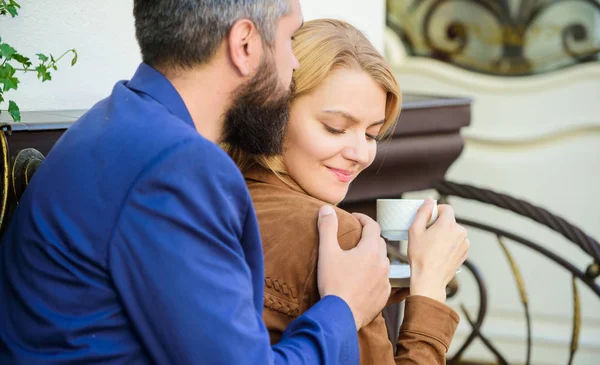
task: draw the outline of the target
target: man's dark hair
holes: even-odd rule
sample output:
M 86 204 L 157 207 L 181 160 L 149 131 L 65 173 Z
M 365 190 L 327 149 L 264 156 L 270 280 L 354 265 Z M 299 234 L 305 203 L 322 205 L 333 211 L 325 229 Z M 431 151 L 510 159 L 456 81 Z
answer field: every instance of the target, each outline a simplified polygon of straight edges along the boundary
M 134 0 L 134 11 L 136 37 L 140 47 L 143 61 L 154 67 L 190 68 L 196 65 L 204 63 L 211 58 L 236 21 L 244 18 L 252 21 L 267 44 L 273 44 L 278 20 L 290 10 L 289 0 Z

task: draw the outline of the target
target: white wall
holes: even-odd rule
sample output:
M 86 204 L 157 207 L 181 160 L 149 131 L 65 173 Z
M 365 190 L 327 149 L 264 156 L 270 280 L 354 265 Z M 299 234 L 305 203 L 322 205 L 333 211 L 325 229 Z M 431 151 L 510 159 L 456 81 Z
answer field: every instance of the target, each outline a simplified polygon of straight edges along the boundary
M 79 54 L 79 61 L 75 67 L 69 67 L 70 59 L 62 63 L 50 82 L 40 83 L 33 72 L 22 76 L 19 90 L 4 95 L 16 101 L 22 110 L 86 109 L 107 95 L 116 81 L 130 78 L 140 61 L 139 50 L 135 39 L 131 0 L 55 0 L 51 1 L 33 0 L 20 0 L 21 8 L 19 17 L 2 19 L 0 23 L 0 36 L 24 55 L 31 57 L 39 52 L 60 55 L 65 49 L 76 48 Z M 382 51 L 385 16 L 385 0 L 301 0 L 305 20 L 323 17 L 332 17 L 349 21 L 365 32 L 378 48 Z M 6 109 L 6 105 L 0 105 L 0 109 Z

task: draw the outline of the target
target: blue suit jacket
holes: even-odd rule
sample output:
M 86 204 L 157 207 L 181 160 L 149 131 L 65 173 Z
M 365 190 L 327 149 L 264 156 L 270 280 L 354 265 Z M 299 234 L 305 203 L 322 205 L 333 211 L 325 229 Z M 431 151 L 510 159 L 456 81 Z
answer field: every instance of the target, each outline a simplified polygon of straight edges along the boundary
M 344 301 L 336 297 L 327 297 L 291 325 L 278 345 L 271 347 L 261 316 L 263 304 L 263 258 L 255 214 L 243 178 L 233 162 L 218 146 L 200 136 L 181 98 L 168 80 L 150 66 L 142 64 L 131 81 L 117 83 L 110 97 L 98 103 L 68 130 L 57 143 L 35 175 L 25 193 L 2 242 L 0 253 L 0 364 L 313 364 L 358 364 L 357 336 L 352 314 Z

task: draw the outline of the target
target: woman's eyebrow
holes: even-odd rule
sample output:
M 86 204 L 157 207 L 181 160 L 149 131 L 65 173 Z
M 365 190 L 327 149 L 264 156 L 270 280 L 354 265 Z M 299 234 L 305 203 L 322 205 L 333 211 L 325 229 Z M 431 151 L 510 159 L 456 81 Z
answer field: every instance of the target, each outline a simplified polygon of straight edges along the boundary
M 348 120 L 354 122 L 352 123 L 360 124 L 360 120 L 351 114 L 341 110 L 323 110 L 324 113 L 328 114 L 332 114 L 340 116 Z M 373 126 L 385 123 L 385 119 L 378 121 L 371 124 L 370 126 Z

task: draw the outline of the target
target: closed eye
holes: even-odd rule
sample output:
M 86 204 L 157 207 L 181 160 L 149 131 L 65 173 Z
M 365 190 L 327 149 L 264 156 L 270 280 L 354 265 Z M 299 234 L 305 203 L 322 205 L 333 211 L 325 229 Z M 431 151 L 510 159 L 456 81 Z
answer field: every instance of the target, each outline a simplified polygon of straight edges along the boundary
M 326 124 L 323 124 L 326 130 L 331 133 L 334 134 L 344 134 L 345 132 L 345 130 L 341 130 L 337 129 L 331 127 Z
M 382 138 L 379 135 L 377 136 L 372 135 L 367 133 L 366 135 L 367 139 L 371 140 L 375 140 L 376 142 L 380 142 Z

